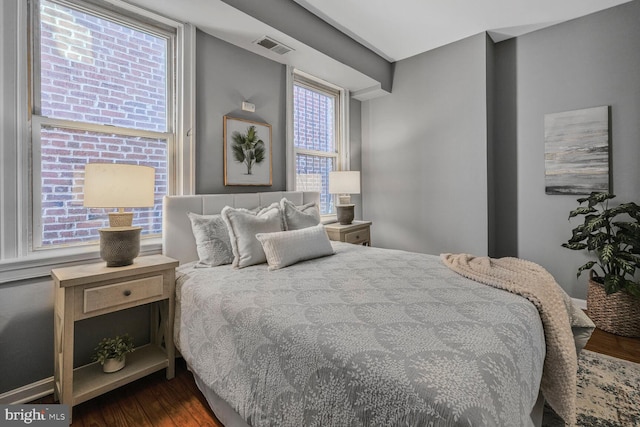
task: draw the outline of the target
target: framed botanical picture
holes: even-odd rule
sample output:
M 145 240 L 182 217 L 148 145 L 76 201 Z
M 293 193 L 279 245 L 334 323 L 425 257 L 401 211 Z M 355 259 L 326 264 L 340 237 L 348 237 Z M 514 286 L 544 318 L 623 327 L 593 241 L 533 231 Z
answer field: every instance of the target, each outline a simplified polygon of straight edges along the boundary
M 229 186 L 272 186 L 272 154 L 271 125 L 264 123 L 224 116 L 224 185 Z

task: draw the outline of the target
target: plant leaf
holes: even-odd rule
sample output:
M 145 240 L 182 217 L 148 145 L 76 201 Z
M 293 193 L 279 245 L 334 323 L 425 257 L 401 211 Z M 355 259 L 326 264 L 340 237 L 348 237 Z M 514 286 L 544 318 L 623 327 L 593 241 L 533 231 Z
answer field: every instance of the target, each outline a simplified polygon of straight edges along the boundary
M 580 215 L 589 214 L 587 213 L 597 212 L 597 210 L 592 207 L 578 207 L 578 208 L 570 212 L 569 217 L 570 218 Z
M 628 293 L 636 297 L 636 298 L 640 298 L 640 283 L 629 280 L 625 283 L 625 288 Z
M 244 162 L 245 158 L 245 154 L 241 144 L 233 144 L 232 147 L 233 155 L 235 160 L 240 163 Z
M 605 264 L 607 264 L 611 262 L 614 256 L 615 251 L 615 247 L 613 245 L 609 244 L 604 244 L 600 252 L 600 257 L 601 261 Z
M 601 247 L 607 240 L 609 238 L 608 234 L 607 234 L 603 232 L 599 232 L 591 236 L 590 237 L 589 241 L 587 243 L 589 252 L 590 251 L 594 251 Z
M 588 222 L 585 228 L 586 231 L 591 232 L 592 232 L 601 228 L 605 226 L 607 222 L 605 218 L 601 215 L 595 217 L 589 221 Z
M 265 152 L 264 143 L 260 140 L 256 146 L 254 150 L 255 156 L 255 160 L 257 164 L 261 163 L 265 158 Z
M 587 244 L 581 243 L 576 243 L 570 242 L 568 243 L 563 243 L 562 246 L 563 247 L 573 250 L 580 250 L 585 249 L 587 248 Z
M 597 263 L 594 261 L 590 261 L 580 267 L 579 268 L 577 274 L 578 279 L 584 270 L 589 270 Z
M 612 194 L 604 192 L 592 192 L 589 197 L 589 205 L 592 206 L 598 203 L 601 203 L 607 200 L 615 198 L 616 196 Z
M 589 201 L 589 197 L 582 197 L 584 198 L 578 198 L 577 201 L 580 205 L 581 204 L 585 202 Z
M 256 131 L 256 127 L 252 125 L 247 128 L 247 141 L 252 145 L 254 145 L 256 137 L 257 132 Z
M 615 275 L 607 275 L 606 274 L 604 283 L 605 291 L 607 294 L 611 294 L 616 292 L 620 290 L 622 285 L 621 283 L 624 279 L 619 276 Z

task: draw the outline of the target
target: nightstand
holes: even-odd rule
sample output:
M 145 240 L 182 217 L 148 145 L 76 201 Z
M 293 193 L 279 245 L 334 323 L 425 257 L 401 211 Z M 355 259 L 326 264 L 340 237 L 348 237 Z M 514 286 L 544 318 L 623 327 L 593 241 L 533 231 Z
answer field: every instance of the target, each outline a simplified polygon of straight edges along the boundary
M 179 261 L 160 255 L 137 257 L 132 265 L 121 267 L 106 267 L 105 262 L 54 269 L 50 272 L 55 284 L 54 325 L 55 358 L 54 373 L 54 397 L 62 403 L 73 406 L 166 367 L 166 379 L 174 378 L 175 371 L 175 352 L 173 339 L 175 278 L 175 269 Z M 73 360 L 75 322 L 85 319 L 138 306 L 151 303 L 151 343 L 136 348 L 134 352 L 126 355 L 126 367 L 115 373 L 103 373 L 101 366 L 98 362 L 75 368 Z
M 371 221 L 353 221 L 352 224 L 344 225 L 337 223 L 325 224 L 325 230 L 326 230 L 330 240 L 350 243 L 355 244 L 359 244 L 367 246 L 371 246 L 370 227 L 372 223 Z

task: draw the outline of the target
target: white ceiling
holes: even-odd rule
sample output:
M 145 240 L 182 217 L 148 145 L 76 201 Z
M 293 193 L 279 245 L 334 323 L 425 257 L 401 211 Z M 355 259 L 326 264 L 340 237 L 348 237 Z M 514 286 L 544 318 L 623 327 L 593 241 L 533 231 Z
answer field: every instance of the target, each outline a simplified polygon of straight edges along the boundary
M 394 62 L 457 41 L 487 30 L 495 42 L 500 41 L 621 4 L 630 0 L 419 0 L 293 0 L 308 10 L 388 60 Z
M 200 30 L 249 51 L 277 62 L 294 66 L 354 92 L 366 91 L 378 88 L 381 84 L 370 77 L 308 46 L 286 34 L 230 6 L 221 0 L 125 0 L 128 4 L 159 13 L 169 18 L 193 24 Z M 295 50 L 285 55 L 279 55 L 253 43 L 266 35 Z
M 630 0 L 288 0 L 299 4 L 391 62 L 397 61 L 486 31 L 497 41 L 520 35 L 540 28 L 624 3 Z M 119 4 L 123 2 L 157 12 L 173 19 L 194 24 L 202 31 L 247 50 L 277 62 L 290 65 L 350 90 L 356 99 L 364 100 L 385 94 L 380 88 L 380 83 L 362 72 L 358 71 L 229 5 L 221 0 L 106 0 Z M 278 55 L 253 43 L 265 35 L 273 38 L 295 50 L 285 55 Z

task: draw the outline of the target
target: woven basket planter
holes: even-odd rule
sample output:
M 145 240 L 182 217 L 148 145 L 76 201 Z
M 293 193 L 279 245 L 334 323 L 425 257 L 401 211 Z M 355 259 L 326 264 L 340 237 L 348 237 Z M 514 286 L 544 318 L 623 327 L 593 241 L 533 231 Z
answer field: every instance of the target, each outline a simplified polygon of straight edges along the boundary
M 621 291 L 608 295 L 606 293 L 603 285 L 596 282 L 590 278 L 589 282 L 587 298 L 587 309 L 588 315 L 599 329 L 618 335 L 628 337 L 640 337 L 640 298 L 636 298 L 625 292 Z

